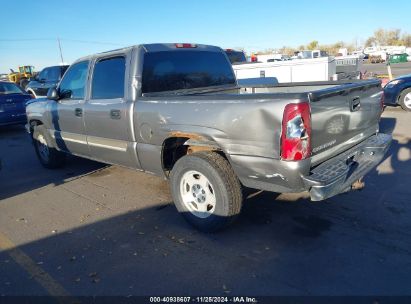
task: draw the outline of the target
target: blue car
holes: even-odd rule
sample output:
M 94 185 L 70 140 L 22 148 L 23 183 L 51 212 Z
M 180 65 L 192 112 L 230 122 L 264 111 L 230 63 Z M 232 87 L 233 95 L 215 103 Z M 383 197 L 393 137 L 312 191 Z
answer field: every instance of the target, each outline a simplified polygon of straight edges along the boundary
M 20 87 L 13 83 L 8 82 L 0 81 L 0 126 L 16 124 L 26 124 L 26 102 L 32 98 L 30 94 L 29 94 L 24 91 Z
M 407 111 L 411 111 L 411 73 L 397 78 L 387 83 L 384 89 L 384 104 L 389 105 L 400 105 L 403 109 Z

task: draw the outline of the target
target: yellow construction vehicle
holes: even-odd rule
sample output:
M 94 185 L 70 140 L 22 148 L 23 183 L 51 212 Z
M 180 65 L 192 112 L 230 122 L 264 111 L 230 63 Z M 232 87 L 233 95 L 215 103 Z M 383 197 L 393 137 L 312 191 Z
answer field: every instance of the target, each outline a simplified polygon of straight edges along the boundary
M 28 83 L 30 78 L 35 76 L 36 73 L 34 71 L 34 66 L 19 66 L 18 71 L 16 72 L 12 69 L 10 69 L 11 73 L 8 76 L 10 82 L 13 82 L 19 85 L 23 88 L 25 88 L 26 87 Z

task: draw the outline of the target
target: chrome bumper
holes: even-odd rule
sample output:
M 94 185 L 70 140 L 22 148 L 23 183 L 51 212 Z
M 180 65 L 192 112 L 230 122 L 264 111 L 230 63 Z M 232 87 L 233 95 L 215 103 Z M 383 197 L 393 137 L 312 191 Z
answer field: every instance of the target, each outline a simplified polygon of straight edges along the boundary
M 306 176 L 302 176 L 304 183 L 309 189 L 311 200 L 316 201 L 324 200 L 340 193 L 350 190 L 352 184 L 373 169 L 381 162 L 388 150 L 392 140 L 392 136 L 387 134 L 380 133 L 369 138 L 363 142 L 335 157 L 323 163 L 311 170 L 310 175 Z

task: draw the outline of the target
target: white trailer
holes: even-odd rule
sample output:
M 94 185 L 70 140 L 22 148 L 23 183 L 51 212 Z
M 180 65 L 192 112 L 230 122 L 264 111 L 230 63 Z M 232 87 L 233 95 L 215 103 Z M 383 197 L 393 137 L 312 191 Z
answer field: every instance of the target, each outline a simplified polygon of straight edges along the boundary
M 348 55 L 344 56 L 339 56 L 335 57 L 336 65 L 336 72 L 338 75 L 338 79 L 360 79 L 361 77 L 361 73 L 363 61 L 362 58 L 361 59 L 359 55 Z
M 321 58 L 309 59 L 299 59 L 288 61 L 280 61 L 261 63 L 252 63 L 233 65 L 233 68 L 237 79 L 257 78 L 264 77 L 275 77 L 280 83 L 287 82 L 321 81 L 335 80 L 339 79 L 336 73 L 336 63 L 334 57 L 319 57 Z
M 277 61 L 282 61 L 289 60 L 289 56 L 284 55 L 276 53 L 272 53 L 274 54 L 267 54 L 257 55 L 257 62 L 261 62 L 263 63 Z

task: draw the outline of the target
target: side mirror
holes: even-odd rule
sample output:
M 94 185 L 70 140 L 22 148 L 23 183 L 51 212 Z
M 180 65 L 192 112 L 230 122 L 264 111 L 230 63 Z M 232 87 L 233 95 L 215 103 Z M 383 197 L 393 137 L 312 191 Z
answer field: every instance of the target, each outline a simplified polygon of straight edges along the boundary
M 56 87 L 51 87 L 48 91 L 47 95 L 47 99 L 52 100 L 58 101 L 59 97 L 58 91 Z

